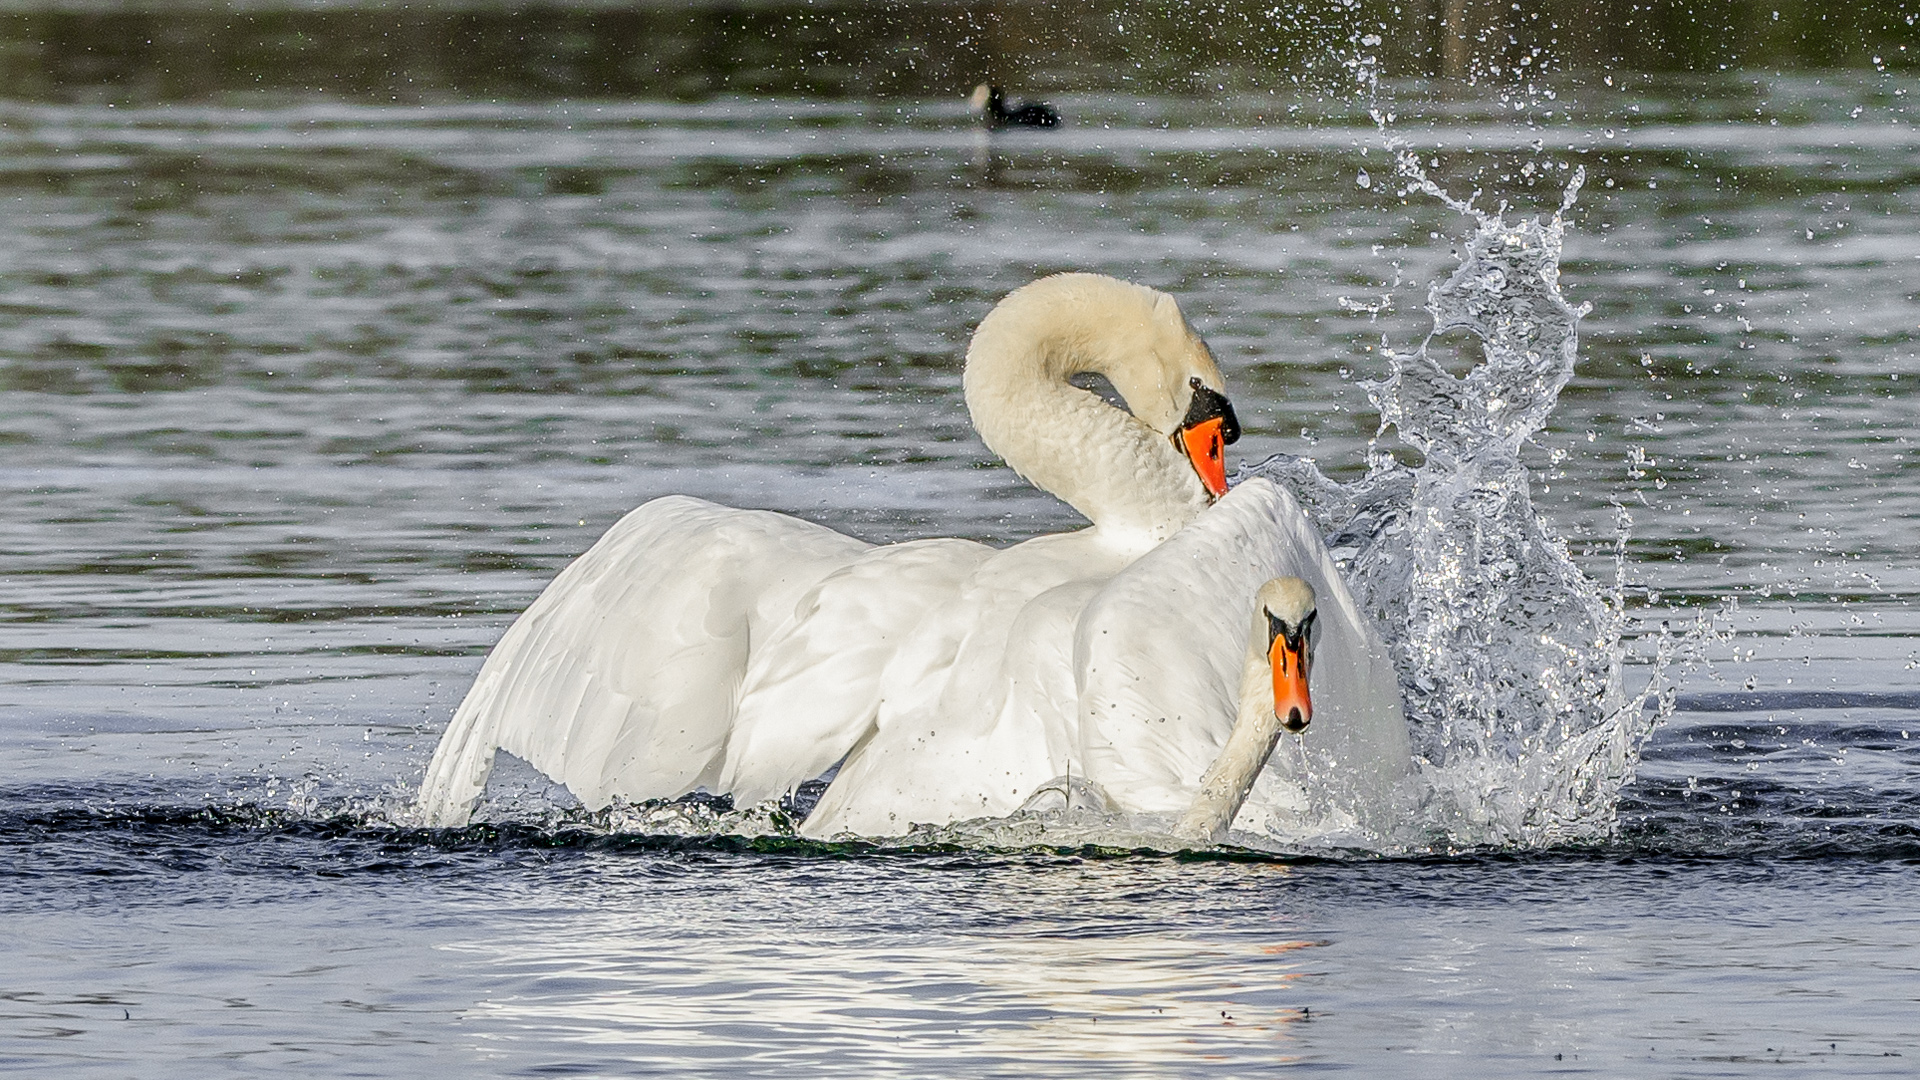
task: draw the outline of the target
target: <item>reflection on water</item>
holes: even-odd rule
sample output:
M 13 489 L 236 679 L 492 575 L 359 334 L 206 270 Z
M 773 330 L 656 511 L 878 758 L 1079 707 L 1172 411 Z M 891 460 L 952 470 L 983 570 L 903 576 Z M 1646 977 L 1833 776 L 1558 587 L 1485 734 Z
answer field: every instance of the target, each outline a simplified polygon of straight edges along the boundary
M 1394 1073 L 1532 1075 L 1567 1064 L 1712 1076 L 1729 1054 L 1808 1065 L 1816 1050 L 1850 1061 L 1860 1075 L 1899 1075 L 1907 1040 L 1890 1032 L 1898 995 L 1871 1001 L 1913 974 L 1911 932 L 1888 910 L 1839 938 L 1812 931 L 1770 944 L 1696 905 L 1723 889 L 1744 888 L 1743 919 L 1772 924 L 1814 879 L 1792 870 L 1793 884 L 1731 872 L 1706 889 L 1663 868 L 1534 866 L 1512 876 L 1482 866 L 1238 867 L 1215 864 L 1035 862 L 993 865 L 962 858 L 912 869 L 706 865 L 676 869 L 599 864 L 580 913 L 550 914 L 504 905 L 519 922 L 446 947 L 453 963 L 497 980 L 498 992 L 463 1017 L 479 1048 L 504 1067 L 675 1068 L 712 1060 L 714 1073 L 770 1074 L 800 1065 L 859 1075 L 902 1068 L 966 1076 L 1075 1074 L 1092 1060 L 1105 1072 L 1144 1077 L 1224 1068 L 1249 1073 L 1344 1065 Z M 1890 898 L 1911 875 L 1863 872 L 1839 881 L 1867 904 Z M 1735 990 L 1702 974 L 1732 968 L 1766 973 Z M 1838 991 L 1850 1004 L 1846 1016 L 1819 995 Z M 864 899 L 825 898 L 853 885 Z
M 1270 941 L 1209 941 L 1186 933 L 1050 936 L 915 933 L 911 941 L 880 948 L 855 938 L 779 945 L 759 936 L 705 942 L 692 969 L 684 957 L 658 958 L 656 926 L 601 931 L 575 940 L 525 939 L 510 946 L 468 945 L 460 948 L 512 978 L 543 984 L 563 979 L 574 991 L 480 1004 L 471 1020 L 497 1033 L 592 1028 L 581 1040 L 600 1054 L 635 1054 L 663 1063 L 710 1056 L 770 1064 L 782 1058 L 805 1060 L 833 1044 L 844 1067 L 878 1066 L 979 1069 L 1100 1063 L 1105 1067 L 1147 1071 L 1200 1058 L 1253 1058 L 1275 1066 L 1301 1060 L 1294 1028 L 1311 1019 L 1310 988 L 1312 950 L 1332 943 L 1277 937 Z M 823 946 L 852 962 L 817 963 Z

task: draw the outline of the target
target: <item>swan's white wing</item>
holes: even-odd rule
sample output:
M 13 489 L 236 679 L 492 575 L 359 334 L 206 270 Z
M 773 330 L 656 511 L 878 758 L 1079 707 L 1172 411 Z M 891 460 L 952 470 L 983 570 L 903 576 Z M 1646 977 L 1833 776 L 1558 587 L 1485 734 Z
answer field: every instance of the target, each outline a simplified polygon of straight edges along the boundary
M 1370 820 L 1394 812 L 1394 789 L 1411 764 L 1393 671 L 1385 647 L 1348 592 L 1323 542 L 1290 495 L 1261 478 L 1240 484 L 1186 528 L 1117 575 L 1089 604 L 1076 632 L 1075 659 L 1079 682 L 1082 767 L 1124 810 L 1173 813 L 1186 807 L 1234 723 L 1256 591 L 1271 576 L 1298 575 L 1314 587 L 1319 608 L 1312 686 L 1316 717 L 1304 737 L 1315 776 L 1281 776 L 1300 755 L 1278 752 L 1250 801 L 1255 818 L 1285 797 L 1275 782 L 1312 783 L 1315 797 Z
M 803 827 L 807 836 L 826 837 L 847 833 L 878 836 L 903 834 L 916 824 L 946 824 L 965 819 L 1002 816 L 1013 812 L 1042 784 L 1062 773 L 1065 746 L 1057 731 L 1071 719 L 1075 692 L 1070 661 L 1073 624 L 1097 583 L 1077 582 L 1054 587 L 1016 608 L 1003 636 L 991 632 L 963 639 L 953 664 L 932 674 L 942 694 L 901 711 L 889 710 L 870 738 L 851 754 Z M 979 637 L 998 637 L 990 646 Z
M 675 796 L 716 778 L 751 642 L 770 638 L 790 620 L 798 599 L 824 576 L 857 558 L 869 545 L 822 527 L 771 512 L 728 509 L 681 495 L 654 500 L 631 512 L 554 580 L 510 628 L 489 656 L 444 736 L 422 784 L 419 807 L 430 824 L 462 824 L 485 784 L 496 748 L 508 750 L 564 784 L 589 807 L 603 806 L 615 796 L 637 799 Z
M 880 678 L 887 663 L 931 610 L 953 603 L 963 581 L 994 551 L 982 544 L 956 539 L 934 539 L 875 548 L 825 577 L 799 600 L 791 627 L 753 650 L 717 787 L 747 804 L 783 794 L 839 762 L 872 727 L 881 698 Z
M 1117 575 L 1088 605 L 1075 632 L 1075 667 L 1079 684 L 1080 764 L 1087 778 L 1102 786 L 1120 808 L 1133 812 L 1183 811 L 1232 728 L 1255 592 L 1270 576 L 1274 557 L 1268 501 L 1242 484 L 1180 532 Z
M 1071 661 L 1073 627 L 1089 596 L 1125 560 L 1087 532 L 1042 537 L 993 554 L 963 583 L 950 601 L 932 609 L 889 663 L 882 678 L 883 699 L 872 733 L 853 750 L 803 827 L 806 835 L 895 835 L 918 823 L 945 823 L 1013 812 L 1039 785 L 1060 774 L 1066 761 L 1076 697 Z

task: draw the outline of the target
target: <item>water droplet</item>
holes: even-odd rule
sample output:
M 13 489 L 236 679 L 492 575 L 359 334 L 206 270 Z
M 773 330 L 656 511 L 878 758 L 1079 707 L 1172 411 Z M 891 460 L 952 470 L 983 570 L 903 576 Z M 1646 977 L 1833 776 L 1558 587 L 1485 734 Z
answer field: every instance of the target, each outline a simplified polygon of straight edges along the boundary
M 1576 736 L 1636 746 L 1657 719 L 1641 706 L 1650 700 L 1620 682 L 1623 618 L 1548 537 L 1547 525 L 1517 492 L 1528 475 L 1518 450 L 1548 419 L 1573 366 L 1573 343 L 1580 312 L 1557 290 L 1562 223 L 1480 217 L 1454 272 L 1432 288 L 1427 305 L 1435 326 L 1478 336 L 1483 357 L 1465 377 L 1439 370 L 1436 356 L 1386 351 L 1394 376 L 1369 394 L 1402 442 L 1425 455 L 1420 467 L 1402 465 L 1388 452 L 1370 455 L 1368 475 L 1348 485 L 1327 480 L 1307 459 L 1277 457 L 1254 471 L 1319 499 L 1324 532 L 1396 518 L 1421 522 L 1421 528 L 1382 533 L 1352 550 L 1348 583 L 1363 608 L 1378 612 L 1394 653 L 1409 660 L 1399 676 L 1415 751 L 1451 842 L 1555 843 L 1609 829 L 1618 784 L 1587 784 L 1570 796 L 1563 764 L 1544 761 Z M 1518 607 L 1504 602 L 1523 581 L 1539 602 Z M 1692 646 L 1684 635 L 1663 648 L 1659 663 Z M 1465 650 L 1455 647 L 1468 626 L 1485 647 Z M 1489 807 L 1486 794 L 1496 788 L 1510 796 L 1500 807 Z M 1653 465 L 1642 449 L 1636 469 Z

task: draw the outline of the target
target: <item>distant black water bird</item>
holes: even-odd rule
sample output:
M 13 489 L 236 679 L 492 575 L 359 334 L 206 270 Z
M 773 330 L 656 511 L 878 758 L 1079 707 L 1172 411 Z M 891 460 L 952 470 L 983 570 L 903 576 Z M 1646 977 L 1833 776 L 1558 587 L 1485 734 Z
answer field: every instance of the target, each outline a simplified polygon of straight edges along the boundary
M 1011 127 L 1052 127 L 1059 125 L 1060 117 L 1057 111 L 1045 103 L 1028 101 L 1010 107 L 1001 88 L 983 82 L 975 88 L 969 99 L 972 108 L 990 130 L 999 130 Z

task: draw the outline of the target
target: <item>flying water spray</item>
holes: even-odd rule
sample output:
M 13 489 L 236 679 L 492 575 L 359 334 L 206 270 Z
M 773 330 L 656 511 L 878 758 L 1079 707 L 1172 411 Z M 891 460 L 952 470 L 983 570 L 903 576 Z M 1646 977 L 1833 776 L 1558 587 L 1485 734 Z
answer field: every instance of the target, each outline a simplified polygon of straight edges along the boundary
M 1366 388 L 1382 419 L 1364 477 L 1350 485 L 1331 481 L 1308 459 L 1280 455 L 1242 471 L 1288 485 L 1319 523 L 1361 604 L 1375 620 L 1392 652 L 1415 751 L 1416 819 L 1402 836 L 1378 838 L 1384 846 L 1544 845 L 1604 840 L 1613 833 L 1618 792 L 1632 777 L 1642 740 L 1674 704 L 1669 676 L 1686 640 L 1662 628 L 1656 638 L 1650 679 L 1630 692 L 1622 679 L 1629 624 L 1624 601 L 1624 510 L 1617 510 L 1616 576 L 1609 591 L 1582 573 L 1562 539 L 1535 509 L 1521 451 L 1544 426 L 1575 368 L 1579 322 L 1589 308 L 1567 303 L 1557 280 L 1566 220 L 1585 176 L 1576 168 L 1553 215 L 1512 220 L 1456 199 L 1428 179 L 1414 154 L 1392 146 L 1406 189 L 1438 198 L 1473 224 L 1453 273 L 1430 287 L 1426 307 L 1433 321 L 1428 337 L 1410 352 L 1386 348 L 1387 375 Z M 1476 340 L 1482 356 L 1462 377 L 1452 374 L 1433 351 L 1442 338 Z M 1389 432 L 1420 461 L 1409 465 L 1379 446 Z

